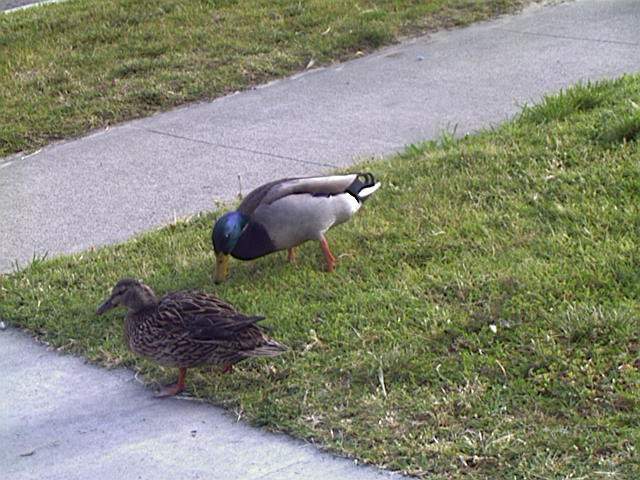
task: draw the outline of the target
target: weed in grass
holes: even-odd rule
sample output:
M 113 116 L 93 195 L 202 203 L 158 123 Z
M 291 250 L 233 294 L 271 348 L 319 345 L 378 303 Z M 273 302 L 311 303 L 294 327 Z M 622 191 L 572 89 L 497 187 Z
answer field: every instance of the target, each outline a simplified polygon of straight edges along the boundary
M 634 100 L 628 99 L 628 105 L 622 105 L 616 109 L 603 115 L 601 128 L 596 139 L 606 146 L 621 142 L 630 142 L 640 140 L 640 105 L 635 102 L 640 102 L 640 97 L 636 97 Z
M 195 394 L 225 406 L 249 422 L 303 438 L 336 452 L 391 469 L 433 478 L 591 478 L 601 475 L 632 479 L 640 476 L 640 418 L 637 414 L 640 396 L 640 296 L 638 242 L 640 227 L 640 143 L 620 136 L 613 142 L 599 142 L 593 132 L 602 132 L 602 117 L 616 111 L 632 115 L 629 102 L 640 95 L 640 75 L 576 87 L 527 110 L 519 117 L 500 128 L 457 140 L 413 145 L 394 158 L 360 166 L 383 180 L 382 188 L 363 213 L 332 232 L 332 247 L 341 254 L 336 273 L 322 273 L 322 257 L 314 244 L 299 247 L 300 267 L 288 264 L 283 253 L 236 265 L 231 278 L 220 287 L 213 284 L 214 259 L 209 241 L 214 215 L 201 215 L 114 246 L 36 262 L 23 270 L 0 278 L 0 320 L 29 329 L 58 346 L 108 366 L 125 365 L 142 370 L 148 382 L 167 382 L 173 373 L 130 355 L 121 339 L 121 318 L 116 315 L 95 318 L 93 311 L 119 277 L 141 277 L 159 293 L 190 287 L 213 292 L 246 312 L 265 315 L 277 338 L 292 347 L 288 355 L 265 363 L 249 361 L 230 376 L 211 375 L 206 369 L 194 369 L 189 386 Z M 608 93 L 589 107 L 566 98 L 599 96 Z M 544 106 L 568 102 L 561 112 Z
M 564 91 L 559 95 L 544 95 L 542 103 L 531 107 L 526 105 L 521 115 L 523 120 L 539 123 L 565 119 L 568 116 L 580 111 L 588 111 L 601 105 L 609 100 L 609 96 L 612 90 L 608 85 L 602 84 L 595 84 L 588 82 L 586 83 L 581 83 L 571 89 Z

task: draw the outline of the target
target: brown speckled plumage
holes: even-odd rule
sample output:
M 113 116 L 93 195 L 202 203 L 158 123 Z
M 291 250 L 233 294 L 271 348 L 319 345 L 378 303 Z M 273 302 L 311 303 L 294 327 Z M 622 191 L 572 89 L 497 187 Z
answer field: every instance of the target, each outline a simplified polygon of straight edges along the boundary
M 157 396 L 174 395 L 183 389 L 186 368 L 207 364 L 219 365 L 226 372 L 234 364 L 248 357 L 277 355 L 286 351 L 288 347 L 272 339 L 256 323 L 265 317 L 259 316 L 249 316 L 239 312 L 230 304 L 210 294 L 193 290 L 171 292 L 159 299 L 148 286 L 134 279 L 123 279 L 116 284 L 110 297 L 96 312 L 100 314 L 116 306 L 129 307 L 124 322 L 124 338 L 131 350 L 142 357 L 162 365 L 181 368 L 178 385 L 163 392 Z

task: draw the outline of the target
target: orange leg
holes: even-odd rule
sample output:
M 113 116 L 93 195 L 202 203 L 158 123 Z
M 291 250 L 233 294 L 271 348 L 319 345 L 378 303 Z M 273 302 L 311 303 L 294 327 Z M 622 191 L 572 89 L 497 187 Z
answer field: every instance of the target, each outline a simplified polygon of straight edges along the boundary
M 187 368 L 179 368 L 179 374 L 178 381 L 175 383 L 161 388 L 153 397 L 162 398 L 176 395 L 183 391 L 185 385 L 185 381 Z
M 322 249 L 327 263 L 326 270 L 328 272 L 332 272 L 336 265 L 337 261 L 335 256 L 331 252 L 327 241 L 324 236 L 320 241 L 320 245 Z
M 295 247 L 292 247 L 287 249 L 288 253 L 288 261 L 295 265 L 297 265 L 298 264 Z

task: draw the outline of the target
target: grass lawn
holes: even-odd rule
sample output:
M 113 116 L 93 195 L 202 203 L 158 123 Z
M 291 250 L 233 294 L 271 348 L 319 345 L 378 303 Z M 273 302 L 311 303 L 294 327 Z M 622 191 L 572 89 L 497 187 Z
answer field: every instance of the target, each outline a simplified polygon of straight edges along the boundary
M 143 279 L 159 292 L 193 287 L 216 293 L 246 312 L 266 315 L 275 337 L 293 348 L 281 357 L 246 361 L 231 375 L 219 376 L 205 368 L 191 370 L 187 380 L 188 391 L 226 407 L 251 423 L 315 442 L 324 448 L 377 465 L 425 477 L 459 479 L 640 478 L 640 254 L 640 76 L 627 76 L 617 80 L 578 86 L 524 110 L 512 123 L 456 141 L 446 133 L 440 141 L 411 146 L 395 158 L 359 166 L 380 176 L 384 185 L 353 220 L 331 231 L 328 238 L 340 261 L 334 274 L 322 273 L 323 259 L 318 245 L 306 244 L 298 251 L 300 266 L 290 265 L 282 252 L 251 262 L 232 262 L 230 279 L 220 287 L 213 284 L 214 258 L 209 238 L 215 214 L 201 215 L 146 234 L 122 244 L 34 263 L 21 271 L 0 278 L 0 319 L 31 331 L 62 350 L 83 355 L 93 363 L 139 369 L 150 384 L 175 380 L 176 370 L 160 368 L 131 354 L 122 343 L 122 309 L 97 318 L 93 313 L 119 278 L 129 275 Z
M 0 158 L 13 153 L 37 149 L 54 140 L 75 136 L 135 117 L 144 116 L 188 102 L 211 99 L 236 90 L 243 89 L 302 70 L 312 63 L 317 66 L 348 58 L 393 42 L 401 36 L 427 32 L 481 20 L 518 9 L 530 0 L 335 0 L 282 1 L 272 0 L 67 0 L 0 16 Z

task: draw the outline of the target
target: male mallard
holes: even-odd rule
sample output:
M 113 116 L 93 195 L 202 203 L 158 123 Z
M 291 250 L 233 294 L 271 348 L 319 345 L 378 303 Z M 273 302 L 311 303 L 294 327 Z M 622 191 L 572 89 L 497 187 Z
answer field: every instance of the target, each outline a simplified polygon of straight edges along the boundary
M 324 234 L 328 229 L 345 221 L 355 214 L 362 204 L 380 185 L 370 173 L 354 173 L 354 174 L 282 179 L 265 184 L 250 192 L 235 211 L 228 212 L 218 219 L 212 231 L 212 240 L 217 259 L 215 281 L 219 283 L 226 279 L 229 255 L 242 260 L 253 259 L 283 249 L 288 249 L 288 259 L 295 263 L 295 247 L 309 240 L 319 241 L 327 263 L 326 271 L 335 269 L 336 259 L 331 252 Z
M 265 317 L 259 316 L 248 316 L 239 312 L 230 304 L 209 294 L 193 290 L 170 292 L 158 300 L 151 288 L 135 279 L 127 278 L 119 281 L 115 286 L 110 297 L 95 312 L 101 314 L 114 307 L 121 306 L 129 307 L 124 322 L 124 338 L 131 350 L 142 357 L 162 365 L 179 368 L 179 378 L 175 384 L 162 388 L 156 397 L 164 397 L 178 394 L 183 390 L 187 368 L 207 364 L 216 364 L 222 367 L 223 372 L 229 371 L 234 364 L 248 357 L 277 355 L 286 351 L 288 347 L 270 338 L 256 323 Z

